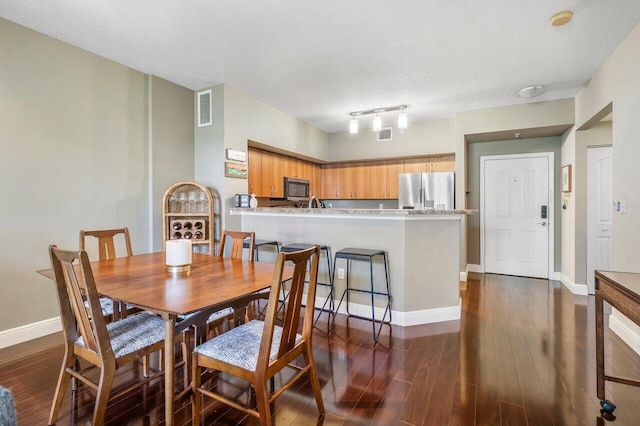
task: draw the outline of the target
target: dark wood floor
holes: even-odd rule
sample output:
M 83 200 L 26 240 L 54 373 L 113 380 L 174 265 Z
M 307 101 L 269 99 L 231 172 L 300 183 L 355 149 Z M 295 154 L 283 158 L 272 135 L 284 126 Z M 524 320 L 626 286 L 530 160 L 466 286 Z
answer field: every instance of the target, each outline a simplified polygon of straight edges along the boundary
M 461 292 L 463 312 L 461 321 L 403 328 L 397 327 L 383 329 L 382 344 L 373 345 L 369 322 L 337 316 L 334 333 L 327 335 L 317 329 L 314 338 L 315 354 L 328 415 L 319 421 L 310 388 L 307 383 L 286 392 L 275 402 L 275 422 L 279 426 L 316 424 L 335 425 L 378 424 L 387 425 L 603 425 L 595 392 L 594 297 L 574 296 L 557 282 L 491 275 L 485 275 L 469 281 L 466 289 Z M 20 425 L 41 425 L 46 423 L 63 348 L 53 337 L 40 341 L 49 348 L 20 357 L 39 348 L 32 343 L 0 351 L 0 384 L 13 390 Z M 163 425 L 163 384 L 159 382 L 111 404 L 107 410 L 108 425 Z M 607 382 L 607 397 L 617 404 L 615 425 L 640 425 L 640 389 Z M 607 371 L 612 374 L 640 377 L 640 357 L 609 331 L 606 341 Z M 92 394 L 82 390 L 76 414 L 72 416 L 69 392 L 58 425 L 89 424 Z M 206 424 L 259 424 L 254 420 L 218 404 L 209 404 L 205 409 Z M 190 425 L 190 403 L 186 401 L 177 405 L 176 424 Z M 125 381 L 140 373 L 140 367 L 122 371 L 118 379 Z

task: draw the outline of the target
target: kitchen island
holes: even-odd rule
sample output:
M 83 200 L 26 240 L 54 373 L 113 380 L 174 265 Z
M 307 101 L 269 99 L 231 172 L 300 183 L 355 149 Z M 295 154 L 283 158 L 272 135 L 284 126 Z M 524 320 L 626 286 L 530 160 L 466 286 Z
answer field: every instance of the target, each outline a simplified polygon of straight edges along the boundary
M 404 326 L 460 319 L 459 270 L 461 221 L 464 215 L 477 213 L 477 210 L 306 209 L 295 208 L 232 208 L 231 215 L 241 215 L 241 231 L 255 231 L 257 239 L 278 241 L 284 245 L 295 243 L 325 244 L 331 248 L 332 253 L 346 247 L 353 247 L 386 250 L 388 258 L 391 296 L 392 323 Z M 352 262 L 351 287 L 369 288 L 369 266 L 367 262 Z M 350 312 L 367 317 L 371 317 L 370 300 L 366 295 L 352 294 Z M 376 260 L 373 271 L 376 290 L 384 287 L 384 267 L 381 261 Z M 334 278 L 336 306 L 345 288 L 345 279 L 339 279 L 337 271 Z M 321 258 L 318 282 L 328 282 L 326 260 Z M 316 305 L 321 305 L 327 295 L 323 286 L 319 286 Z M 382 298 L 377 305 L 376 317 L 382 317 L 384 304 Z M 335 268 L 346 269 L 346 262 L 340 259 Z M 260 253 L 260 261 L 268 260 L 268 254 Z M 339 312 L 345 313 L 344 302 Z

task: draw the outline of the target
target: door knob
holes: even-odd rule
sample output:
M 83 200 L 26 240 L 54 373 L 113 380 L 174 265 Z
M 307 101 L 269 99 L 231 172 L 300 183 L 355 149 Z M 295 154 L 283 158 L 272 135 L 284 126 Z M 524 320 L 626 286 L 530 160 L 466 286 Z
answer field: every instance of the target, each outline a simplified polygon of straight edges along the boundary
M 536 223 L 543 226 L 546 226 L 546 222 L 542 222 L 540 223 Z

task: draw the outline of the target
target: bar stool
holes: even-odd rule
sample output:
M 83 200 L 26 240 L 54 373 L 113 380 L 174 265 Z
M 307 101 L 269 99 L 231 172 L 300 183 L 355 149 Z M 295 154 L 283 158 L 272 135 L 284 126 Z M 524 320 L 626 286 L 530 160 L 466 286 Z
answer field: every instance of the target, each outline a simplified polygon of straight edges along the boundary
M 341 298 L 336 311 L 338 311 L 342 302 L 346 294 L 347 302 L 347 315 L 372 321 L 373 338 L 377 342 L 383 324 L 390 324 L 391 320 L 391 310 L 390 308 L 391 298 L 389 286 L 389 281 L 386 252 L 382 250 L 355 248 L 344 248 L 335 253 L 333 272 L 335 275 L 336 267 L 336 262 L 339 258 L 347 260 L 346 282 L 346 287 Z M 370 266 L 370 290 L 352 288 L 349 286 L 351 261 L 368 261 Z M 349 311 L 349 292 L 357 292 L 370 294 L 371 298 L 371 303 L 372 317 L 370 318 L 351 314 Z M 373 272 L 373 258 L 377 256 L 382 256 L 385 270 L 386 292 L 374 291 Z M 375 319 L 375 296 L 385 296 L 387 301 L 384 313 L 381 320 Z M 375 322 L 380 322 L 380 326 L 376 334 Z M 389 319 L 385 320 L 388 312 Z
M 334 302 L 333 298 L 334 292 L 333 281 L 333 277 L 331 265 L 331 253 L 330 248 L 326 245 L 320 245 L 321 252 L 324 252 L 327 260 L 329 283 L 317 281 L 317 285 L 321 285 L 329 288 L 329 294 L 327 295 L 318 315 L 314 322 L 314 326 L 316 324 L 323 312 L 327 312 L 329 316 L 327 323 L 327 330 L 331 329 L 329 324 L 330 317 L 334 312 Z M 314 244 L 298 243 L 293 243 L 281 247 L 279 251 L 287 253 L 308 249 L 314 246 Z M 327 308 L 327 304 L 329 304 L 328 310 Z
M 281 244 L 277 241 L 273 240 L 264 240 L 256 239 L 254 244 L 255 256 L 254 256 L 256 261 L 259 261 L 259 248 L 263 246 L 273 245 L 276 249 L 277 252 Z M 249 248 L 249 242 L 245 241 L 243 245 L 243 248 Z

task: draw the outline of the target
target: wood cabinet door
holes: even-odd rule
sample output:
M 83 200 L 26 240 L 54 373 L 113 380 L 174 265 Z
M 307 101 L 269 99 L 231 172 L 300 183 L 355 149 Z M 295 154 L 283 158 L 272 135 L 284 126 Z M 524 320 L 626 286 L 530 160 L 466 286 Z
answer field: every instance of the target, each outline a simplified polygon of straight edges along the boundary
M 275 197 L 284 197 L 283 184 L 284 173 L 283 166 L 283 156 L 265 151 L 262 151 L 262 177 L 263 175 L 262 190 L 264 196 Z
M 295 158 L 286 156 L 282 156 L 283 166 L 283 176 L 286 177 L 298 178 L 303 179 L 303 161 Z
M 455 172 L 455 156 L 442 156 L 438 157 L 432 157 L 430 160 L 430 170 L 428 171 L 435 172 Z
M 339 168 L 336 166 L 326 166 L 322 168 L 322 198 L 327 199 L 336 199 L 340 197 L 339 188 Z
M 354 188 L 354 167 L 350 165 L 343 164 L 343 165 L 338 166 L 339 174 L 339 197 L 342 199 L 355 199 Z
M 310 196 L 322 197 L 322 170 L 320 166 L 316 164 L 309 163 L 311 171 L 310 184 Z
M 415 159 L 410 159 L 404 160 L 404 173 L 422 173 L 429 172 L 429 166 L 427 158 L 419 158 Z
M 263 189 L 261 184 L 262 178 L 261 151 L 253 149 L 248 149 L 248 189 L 249 193 L 255 193 L 257 197 L 269 196 L 263 194 L 262 189 Z
M 398 183 L 399 175 L 405 172 L 404 169 L 404 164 L 400 161 L 393 161 L 391 160 L 386 162 L 386 186 L 387 194 L 386 198 L 391 199 L 397 199 L 399 196 Z
M 369 199 L 373 198 L 371 191 L 371 167 L 369 162 L 363 162 L 357 163 L 353 166 L 353 174 L 352 172 L 353 180 L 353 192 L 354 198 L 359 199 Z
M 371 198 L 376 199 L 387 199 L 387 171 L 386 169 L 387 161 L 375 161 L 370 166 L 370 190 Z

